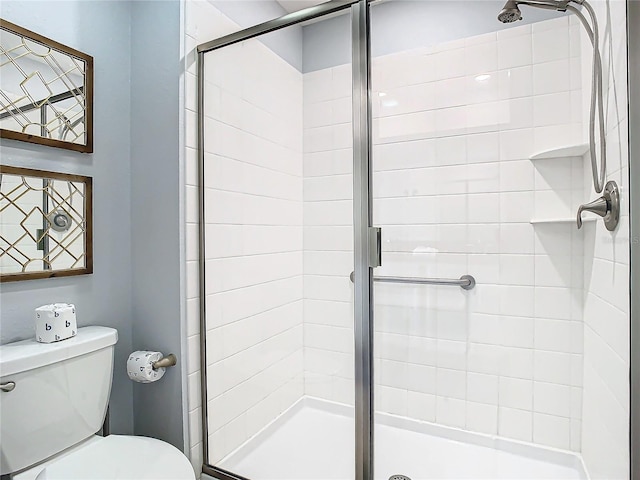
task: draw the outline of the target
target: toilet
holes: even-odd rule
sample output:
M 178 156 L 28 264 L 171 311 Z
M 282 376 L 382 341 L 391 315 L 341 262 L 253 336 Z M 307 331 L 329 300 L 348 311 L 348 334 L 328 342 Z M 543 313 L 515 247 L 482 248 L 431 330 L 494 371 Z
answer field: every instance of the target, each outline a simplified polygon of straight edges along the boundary
M 70 339 L 50 344 L 38 343 L 35 339 L 0 345 L 0 475 L 8 475 L 13 480 L 195 480 L 192 466 L 184 454 L 168 443 L 152 438 L 121 435 L 109 435 L 105 437 L 97 435 L 104 421 L 111 389 L 114 352 L 118 331 L 107 327 L 92 326 L 78 329 L 77 335 Z

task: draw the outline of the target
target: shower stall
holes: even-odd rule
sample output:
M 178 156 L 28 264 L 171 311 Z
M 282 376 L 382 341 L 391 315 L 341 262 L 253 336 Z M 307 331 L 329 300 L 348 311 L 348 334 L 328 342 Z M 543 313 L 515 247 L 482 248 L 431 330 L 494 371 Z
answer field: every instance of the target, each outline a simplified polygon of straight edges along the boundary
M 194 64 L 193 117 L 187 117 L 187 135 L 193 134 L 198 199 L 186 207 L 199 236 L 200 369 L 203 472 L 218 479 L 415 480 L 452 478 L 621 479 L 630 477 L 630 314 L 629 130 L 626 2 L 619 0 L 507 2 L 477 1 L 330 1 L 243 29 L 236 10 L 219 1 L 187 2 L 186 20 L 198 59 Z

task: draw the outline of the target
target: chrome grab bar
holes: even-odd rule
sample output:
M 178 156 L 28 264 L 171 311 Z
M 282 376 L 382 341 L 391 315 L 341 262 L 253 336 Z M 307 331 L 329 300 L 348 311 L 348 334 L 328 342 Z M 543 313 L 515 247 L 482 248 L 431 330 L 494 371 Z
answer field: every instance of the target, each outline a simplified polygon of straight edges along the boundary
M 374 277 L 374 282 L 389 283 L 414 284 L 458 286 L 465 290 L 470 290 L 474 288 L 476 284 L 475 278 L 470 275 L 464 275 L 457 279 L 428 278 L 406 277 Z M 350 277 L 351 282 L 354 282 L 354 272 L 351 272 Z

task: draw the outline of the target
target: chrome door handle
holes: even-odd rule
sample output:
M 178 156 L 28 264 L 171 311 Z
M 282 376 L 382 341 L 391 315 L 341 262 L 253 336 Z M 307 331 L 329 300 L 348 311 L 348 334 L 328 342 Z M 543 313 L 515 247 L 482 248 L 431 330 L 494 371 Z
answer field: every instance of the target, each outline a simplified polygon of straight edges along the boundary
M 605 227 L 610 231 L 615 230 L 619 222 L 620 210 L 620 206 L 619 191 L 617 185 L 614 181 L 609 181 L 606 185 L 602 197 L 591 202 L 580 206 L 577 213 L 577 226 L 579 230 L 582 226 L 582 212 L 586 211 L 594 213 L 604 218 Z
M 8 382 L 0 384 L 0 390 L 2 390 L 4 392 L 10 392 L 14 390 L 16 385 L 15 382 L 11 381 L 8 381 Z

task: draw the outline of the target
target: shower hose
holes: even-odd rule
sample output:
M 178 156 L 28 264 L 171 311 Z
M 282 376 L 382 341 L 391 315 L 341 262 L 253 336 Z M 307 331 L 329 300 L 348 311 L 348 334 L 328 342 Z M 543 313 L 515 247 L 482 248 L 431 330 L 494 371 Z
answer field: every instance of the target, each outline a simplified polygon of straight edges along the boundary
M 594 188 L 597 193 L 601 193 L 604 186 L 606 174 L 606 146 L 602 84 L 602 62 L 599 47 L 599 34 L 597 21 L 595 13 L 591 5 L 586 0 L 580 2 L 588 13 L 593 23 L 593 30 L 582 12 L 572 5 L 567 5 L 567 9 L 578 17 L 586 30 L 593 48 L 593 53 L 591 87 L 589 133 L 589 146 Z M 598 116 L 600 147 L 600 169 L 598 169 L 598 164 L 596 154 L 595 123 L 596 125 L 596 106 L 598 110 Z

